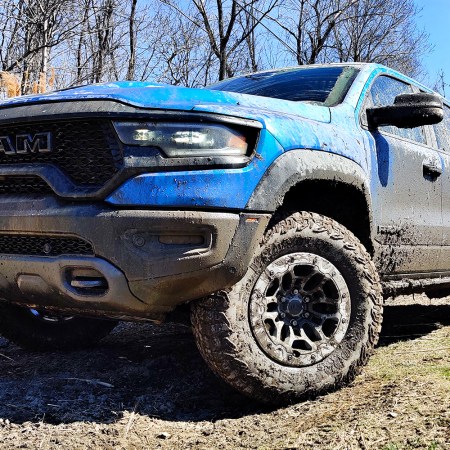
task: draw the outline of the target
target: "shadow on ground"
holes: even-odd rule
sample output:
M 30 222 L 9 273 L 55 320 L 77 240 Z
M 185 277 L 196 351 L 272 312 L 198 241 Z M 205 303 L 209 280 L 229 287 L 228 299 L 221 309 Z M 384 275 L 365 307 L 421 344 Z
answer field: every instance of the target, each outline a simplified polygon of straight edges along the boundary
M 169 420 L 194 421 L 238 417 L 262 410 L 260 405 L 249 402 L 212 374 L 198 352 L 192 334 L 187 327 L 174 325 L 154 326 L 147 324 L 121 324 L 115 331 L 94 348 L 85 351 L 40 353 L 27 352 L 7 343 L 0 350 L 0 417 L 18 423 L 43 420 L 48 423 L 65 423 L 77 421 L 113 422 L 121 418 L 124 410 Z
M 17 423 L 43 421 L 56 424 L 83 421 L 109 423 L 120 419 L 126 410 L 166 420 L 194 421 L 241 417 L 250 414 L 269 411 L 241 396 L 215 377 L 209 370 L 198 353 L 190 330 L 183 326 L 167 325 L 159 327 L 146 324 L 122 324 L 97 347 L 86 351 L 49 353 L 32 353 L 24 351 L 5 341 L 0 341 L 0 418 Z M 388 306 L 385 310 L 385 323 L 380 343 L 383 347 L 397 341 L 418 338 L 443 325 L 450 325 L 450 305 L 436 306 L 409 305 L 405 306 Z
M 383 328 L 378 346 L 385 346 L 395 342 L 416 339 L 428 334 L 441 327 L 450 325 L 450 304 L 436 305 L 427 305 L 409 304 L 411 305 L 385 306 L 384 311 Z

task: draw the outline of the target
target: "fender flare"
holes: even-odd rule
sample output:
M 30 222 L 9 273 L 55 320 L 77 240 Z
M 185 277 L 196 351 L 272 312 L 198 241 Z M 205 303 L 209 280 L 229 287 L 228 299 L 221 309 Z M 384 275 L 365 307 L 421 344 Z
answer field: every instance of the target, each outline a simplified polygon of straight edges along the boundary
M 305 180 L 324 180 L 351 185 L 361 193 L 366 201 L 370 224 L 373 224 L 372 203 L 369 186 L 369 180 L 367 175 L 357 163 L 343 156 L 328 152 L 304 149 L 298 149 L 284 153 L 277 158 L 268 169 L 256 187 L 246 206 L 248 210 L 273 212 L 281 205 L 286 194 L 290 189 Z

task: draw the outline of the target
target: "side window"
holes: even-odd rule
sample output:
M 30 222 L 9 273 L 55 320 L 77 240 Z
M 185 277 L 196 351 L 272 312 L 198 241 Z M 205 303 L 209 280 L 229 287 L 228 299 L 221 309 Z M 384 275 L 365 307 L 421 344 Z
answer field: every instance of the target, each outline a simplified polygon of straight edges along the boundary
M 410 85 L 401 81 L 385 76 L 379 76 L 374 82 L 370 89 L 369 95 L 373 106 L 388 106 L 393 104 L 396 96 L 405 93 L 412 93 L 413 91 Z M 382 132 L 391 134 L 417 142 L 421 144 L 426 144 L 425 132 L 423 127 L 409 128 L 398 128 L 394 126 L 383 126 L 378 129 Z
M 450 107 L 444 104 L 444 117 L 443 121 L 438 124 L 433 125 L 435 133 L 438 148 L 445 151 L 450 153 Z

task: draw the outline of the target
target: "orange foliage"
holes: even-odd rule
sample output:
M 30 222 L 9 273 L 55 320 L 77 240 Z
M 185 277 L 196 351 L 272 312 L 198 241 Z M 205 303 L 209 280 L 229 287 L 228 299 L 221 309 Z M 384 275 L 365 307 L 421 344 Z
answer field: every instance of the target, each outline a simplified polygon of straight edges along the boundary
M 54 85 L 55 81 L 55 70 L 53 67 L 51 70 L 51 75 L 48 81 L 48 86 L 50 90 L 53 90 Z
M 21 95 L 21 87 L 20 78 L 14 74 L 7 72 L 0 72 L 0 89 L 3 88 L 6 92 L 7 97 L 12 97 Z M 31 92 L 35 94 L 44 93 L 48 90 L 53 90 L 56 77 L 54 68 L 52 68 L 50 76 L 47 82 L 47 74 L 42 72 L 39 75 L 39 80 L 32 83 Z M 31 83 L 29 79 L 29 71 L 24 71 L 22 78 L 22 83 L 26 91 L 27 91 Z
M 38 93 L 45 93 L 47 89 L 46 74 L 47 73 L 41 72 L 39 78 L 39 84 L 38 82 L 39 89 Z
M 15 75 L 11 73 L 5 72 L 0 72 L 0 88 L 5 88 L 7 97 L 12 97 L 20 95 L 20 85 L 19 81 Z

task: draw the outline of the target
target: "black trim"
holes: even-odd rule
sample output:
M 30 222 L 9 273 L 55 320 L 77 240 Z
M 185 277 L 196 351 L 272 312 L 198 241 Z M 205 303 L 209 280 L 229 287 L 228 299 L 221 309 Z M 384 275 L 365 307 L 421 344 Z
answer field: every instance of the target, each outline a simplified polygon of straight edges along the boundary
M 197 121 L 202 120 L 214 122 L 225 123 L 261 129 L 263 124 L 255 120 L 219 114 L 178 110 L 169 110 L 155 109 L 131 106 L 116 100 L 63 100 L 65 101 L 51 102 L 25 103 L 18 105 L 8 105 L 0 107 L 0 123 L 15 122 L 19 121 L 24 122 L 32 122 L 57 119 L 94 117 L 99 118 L 123 118 L 160 119 L 166 120 L 169 117 L 174 120 L 181 120 L 185 121 L 191 119 Z

